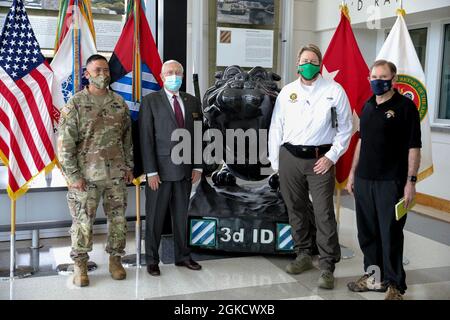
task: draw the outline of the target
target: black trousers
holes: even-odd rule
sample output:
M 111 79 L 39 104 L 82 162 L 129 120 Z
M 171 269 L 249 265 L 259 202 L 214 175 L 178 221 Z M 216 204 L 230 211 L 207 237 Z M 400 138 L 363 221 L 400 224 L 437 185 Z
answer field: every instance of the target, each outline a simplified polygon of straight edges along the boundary
M 403 254 L 404 240 L 403 229 L 406 222 L 406 215 L 401 219 L 398 222 L 395 217 L 395 204 L 403 197 L 405 183 L 393 180 L 382 180 L 384 181 L 368 180 L 355 177 L 354 188 L 358 234 L 358 238 L 361 249 L 364 255 L 364 269 L 367 273 L 370 266 L 379 266 L 381 279 L 387 284 L 394 284 L 403 294 L 407 288 L 406 283 L 406 275 L 403 266 Z
M 162 181 L 157 190 L 153 191 L 147 184 L 145 189 L 146 195 L 146 220 L 145 242 L 146 260 L 147 264 L 155 264 L 159 263 L 160 259 L 158 252 L 166 213 L 169 209 L 172 220 L 172 227 L 174 239 L 174 245 L 175 263 L 190 260 L 190 250 L 187 243 L 187 213 L 192 185 L 190 180 L 185 179 L 180 181 Z

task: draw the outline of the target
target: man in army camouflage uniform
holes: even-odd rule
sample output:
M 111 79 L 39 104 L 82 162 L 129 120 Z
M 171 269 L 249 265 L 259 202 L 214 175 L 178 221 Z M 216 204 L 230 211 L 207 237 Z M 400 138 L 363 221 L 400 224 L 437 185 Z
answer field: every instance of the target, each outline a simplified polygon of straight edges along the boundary
M 109 67 L 106 58 L 100 55 L 93 55 L 87 61 L 85 77 L 89 80 L 89 86 L 74 95 L 62 110 L 59 127 L 58 146 L 58 156 L 60 164 L 68 185 L 67 200 L 73 223 L 71 228 L 72 250 L 70 256 L 75 261 L 73 283 L 80 287 L 89 285 L 89 279 L 87 273 L 88 252 L 92 251 L 92 231 L 97 208 L 101 197 L 103 198 L 103 208 L 108 221 L 108 236 L 106 252 L 110 254 L 109 263 L 109 270 L 113 279 L 120 280 L 125 279 L 126 273 L 121 263 L 126 241 L 126 224 L 125 213 L 127 202 L 127 194 L 126 183 L 130 183 L 133 179 L 132 170 L 133 164 L 131 126 L 131 122 L 128 108 L 122 97 L 107 89 L 110 79 Z

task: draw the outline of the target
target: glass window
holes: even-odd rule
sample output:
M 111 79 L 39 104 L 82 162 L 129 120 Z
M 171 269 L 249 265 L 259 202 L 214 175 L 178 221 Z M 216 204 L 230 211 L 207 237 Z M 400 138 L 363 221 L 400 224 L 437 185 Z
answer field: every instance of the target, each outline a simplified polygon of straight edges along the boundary
M 450 24 L 445 25 L 444 48 L 442 66 L 440 95 L 439 116 L 440 119 L 450 119 Z
M 417 54 L 422 66 L 422 69 L 425 70 L 426 47 L 427 41 L 427 28 L 421 28 L 419 29 L 415 29 L 409 30 L 410 35 Z
M 427 41 L 427 33 L 428 29 L 426 28 L 418 28 L 420 29 L 415 29 L 409 30 L 410 36 L 421 64 L 423 70 L 425 70 L 426 47 Z M 387 38 L 390 32 L 389 30 L 388 32 L 386 32 L 385 38 Z

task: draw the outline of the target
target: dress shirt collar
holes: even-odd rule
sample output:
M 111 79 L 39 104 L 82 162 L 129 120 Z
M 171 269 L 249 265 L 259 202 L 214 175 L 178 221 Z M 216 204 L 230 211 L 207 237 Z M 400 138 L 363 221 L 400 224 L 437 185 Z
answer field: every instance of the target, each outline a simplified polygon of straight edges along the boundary
M 173 101 L 173 97 L 174 95 L 178 97 L 176 98 L 180 98 L 180 95 L 179 91 L 175 93 L 172 93 L 169 91 L 164 87 L 164 90 L 169 100 L 170 101 L 172 102 Z

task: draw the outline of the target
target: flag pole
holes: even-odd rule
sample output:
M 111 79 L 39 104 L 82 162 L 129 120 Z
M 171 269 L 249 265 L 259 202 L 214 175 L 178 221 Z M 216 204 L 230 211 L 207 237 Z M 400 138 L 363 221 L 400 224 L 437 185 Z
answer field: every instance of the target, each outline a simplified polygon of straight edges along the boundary
M 73 34 L 73 50 L 74 48 L 73 57 L 74 61 L 73 62 L 73 94 L 79 91 L 81 87 L 80 66 L 81 63 L 80 58 L 80 40 L 81 32 L 78 31 L 80 27 L 78 22 L 79 16 L 78 0 L 76 0 L 72 9 L 72 15 L 74 23 Z
M 134 15 L 134 48 L 133 64 L 132 87 L 132 97 L 135 104 L 141 102 L 141 97 L 142 93 L 140 85 L 141 81 L 140 40 L 140 36 L 139 32 L 140 26 L 140 1 L 142 0 L 136 0 L 130 3 L 129 12 L 126 13 Z M 124 256 L 121 263 L 126 267 L 135 265 L 138 269 L 141 265 L 141 230 L 140 207 L 140 176 L 133 181 L 135 185 L 136 201 L 136 214 L 135 233 L 136 253 L 134 258 L 133 255 Z
M 127 268 L 135 266 L 140 269 L 141 265 L 141 233 L 142 227 L 140 213 L 140 190 L 141 176 L 132 180 L 135 185 L 135 194 L 136 192 L 135 199 L 136 213 L 135 232 L 135 236 L 136 254 L 125 255 L 122 259 L 122 265 Z
M 341 187 L 338 185 L 336 189 L 336 213 L 337 231 L 339 235 L 339 233 L 341 216 Z M 355 255 L 354 251 L 348 248 L 341 244 L 339 244 L 340 246 L 342 259 L 350 259 L 354 257 Z M 349 22 L 350 20 L 350 16 L 349 14 L 347 5 L 345 0 L 343 0 L 341 3 L 340 9 L 342 13 L 346 16 Z
M 10 237 L 10 265 L 9 272 L 5 270 L 0 270 L 0 279 L 5 280 L 9 279 L 11 282 L 15 278 L 24 278 L 32 275 L 34 271 L 31 267 L 25 266 L 27 267 L 16 267 L 16 207 L 16 200 L 11 198 L 11 214 Z
M 10 244 L 10 279 L 13 279 L 15 274 L 15 263 L 16 265 L 15 256 L 15 243 L 16 223 L 16 202 L 13 198 L 11 201 L 11 223 Z
M 136 267 L 140 269 L 141 263 L 141 229 L 140 208 L 140 185 L 136 184 L 135 188 L 136 192 Z
M 134 49 L 135 53 L 134 57 L 133 74 L 133 95 L 134 101 L 140 103 L 141 101 L 141 76 L 140 45 L 140 2 L 142 0 L 135 0 L 133 4 L 134 6 L 134 43 L 135 47 Z M 138 269 L 141 265 L 141 234 L 140 211 L 140 179 L 137 179 L 139 183 L 135 184 L 136 186 L 136 223 L 135 238 L 136 244 L 136 266 Z
M 399 16 L 399 14 L 403 16 L 405 15 L 405 11 L 403 5 L 403 0 L 400 0 L 400 11 L 399 9 L 397 13 Z M 402 260 L 403 265 L 408 265 L 410 262 L 408 258 L 404 255 L 403 258 L 403 262 Z

